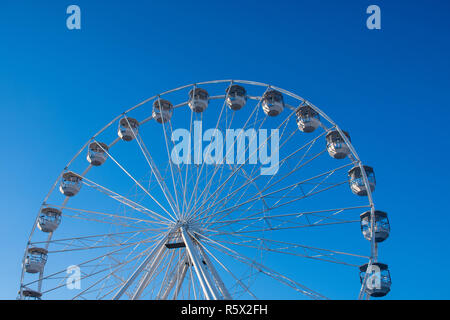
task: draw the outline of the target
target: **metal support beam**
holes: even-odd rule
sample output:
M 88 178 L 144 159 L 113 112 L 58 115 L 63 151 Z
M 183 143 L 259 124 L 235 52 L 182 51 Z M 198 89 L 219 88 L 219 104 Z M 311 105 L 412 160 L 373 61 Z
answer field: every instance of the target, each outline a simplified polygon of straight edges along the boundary
M 206 266 L 203 262 L 199 255 L 199 250 L 194 244 L 191 239 L 191 237 L 186 230 L 185 227 L 181 227 L 181 231 L 183 239 L 186 245 L 186 249 L 189 255 L 191 261 L 193 265 L 201 286 L 206 299 L 210 300 L 212 299 L 216 300 L 220 298 L 219 294 L 215 285 L 211 279 L 208 271 L 205 266 Z
M 122 296 L 126 291 L 132 284 L 139 275 L 146 267 L 152 260 L 154 257 L 160 250 L 164 245 L 167 240 L 167 236 L 165 236 L 155 247 L 153 250 L 141 264 L 130 277 L 123 285 L 118 292 L 114 295 L 113 300 L 117 300 L 121 298 Z

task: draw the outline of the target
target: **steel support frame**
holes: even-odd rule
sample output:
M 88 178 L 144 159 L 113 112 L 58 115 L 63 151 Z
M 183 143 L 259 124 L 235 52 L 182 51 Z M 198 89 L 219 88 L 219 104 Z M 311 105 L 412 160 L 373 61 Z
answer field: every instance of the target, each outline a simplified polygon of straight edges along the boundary
M 115 300 L 119 300 L 126 291 L 134 282 L 144 269 L 146 269 L 149 264 L 156 261 L 156 259 L 152 259 L 157 255 L 160 255 L 164 246 L 164 245 L 167 240 L 167 236 L 165 236 L 155 247 L 152 251 L 147 257 L 139 266 L 126 282 L 124 283 L 120 289 L 112 299 Z M 143 284 L 142 281 L 141 284 Z
M 186 250 L 188 254 L 197 276 L 203 292 L 206 299 L 209 300 L 229 299 L 229 295 L 223 283 L 218 276 L 217 272 L 211 268 L 212 264 L 207 261 L 200 248 L 200 246 L 194 244 L 190 235 L 184 226 L 181 229 L 181 233 L 184 241 L 186 245 Z M 226 293 L 226 295 L 221 295 L 222 292 Z

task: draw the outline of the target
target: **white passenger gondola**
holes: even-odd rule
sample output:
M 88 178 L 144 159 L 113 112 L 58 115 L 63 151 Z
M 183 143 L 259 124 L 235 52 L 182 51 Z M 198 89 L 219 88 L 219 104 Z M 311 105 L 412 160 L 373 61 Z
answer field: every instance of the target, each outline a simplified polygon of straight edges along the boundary
M 368 264 L 360 265 L 360 277 L 361 285 L 366 277 L 366 282 L 365 291 L 369 296 L 374 297 L 382 297 L 386 296 L 389 292 L 391 287 L 391 279 L 389 270 L 388 265 L 381 263 L 376 262 L 372 264 L 370 268 Z
M 173 106 L 171 102 L 167 100 L 162 99 L 158 99 L 154 101 L 152 115 L 155 120 L 159 123 L 164 123 L 169 122 L 171 118 L 173 113 Z
M 354 166 L 348 173 L 350 187 L 353 193 L 357 195 L 363 196 L 367 196 L 367 190 L 366 186 L 364 182 L 363 175 L 360 166 Z M 375 189 L 376 181 L 374 171 L 372 167 L 367 166 L 363 166 L 364 170 L 366 174 L 370 190 L 372 193 Z
M 390 225 L 387 214 L 386 212 L 376 210 L 374 213 L 375 226 L 374 230 L 375 236 L 375 241 L 378 243 L 382 242 L 388 238 L 390 233 Z M 370 241 L 372 239 L 371 232 L 371 211 L 367 211 L 360 215 L 361 223 L 361 228 L 364 238 Z
M 247 101 L 246 92 L 245 88 L 239 85 L 234 84 L 229 86 L 226 90 L 227 95 L 226 96 L 226 102 L 228 106 L 230 109 L 235 111 L 239 110 L 243 107 L 244 107 Z
M 191 89 L 189 93 L 189 100 L 188 104 L 191 110 L 197 113 L 201 113 L 201 112 L 205 111 L 208 106 L 209 102 L 209 96 L 208 92 L 204 89 L 196 87 L 192 89 Z
M 346 157 L 350 154 L 350 149 L 340 134 L 338 130 L 334 130 L 329 132 L 326 136 L 327 148 L 327 150 L 330 156 L 336 159 L 342 159 Z M 343 133 L 348 139 L 350 142 L 350 137 L 348 133 L 344 131 L 342 131 Z
M 47 250 L 43 248 L 31 247 L 32 248 L 28 248 L 27 257 L 26 255 L 25 264 L 25 268 L 26 272 L 31 273 L 38 273 L 43 271 L 47 258 L 48 251 Z
M 299 129 L 303 132 L 308 133 L 312 132 L 317 129 L 320 124 L 320 117 L 318 113 L 312 108 L 308 105 L 303 105 L 298 108 L 296 112 L 297 118 L 297 124 Z
M 267 91 L 263 94 L 262 101 L 262 106 L 263 110 L 267 115 L 272 116 L 276 116 L 280 114 L 284 109 L 284 102 L 283 95 L 279 92 L 275 90 L 271 89 Z
M 61 222 L 61 211 L 55 208 L 54 208 L 47 207 L 42 209 L 38 219 L 38 228 L 42 231 L 47 233 L 55 231 Z
M 23 297 L 21 298 L 24 300 L 41 300 L 42 294 L 42 293 L 30 289 L 26 289 L 22 290 L 22 292 Z
M 132 141 L 138 133 L 139 123 L 136 119 L 131 118 L 127 117 L 123 117 L 119 122 L 118 136 L 123 140 L 126 141 Z
M 107 157 L 108 146 L 104 143 L 95 141 L 91 143 L 90 143 L 88 147 L 88 150 L 87 159 L 90 164 L 94 166 L 99 166 L 101 165 L 106 161 Z
M 77 174 L 70 171 L 63 173 L 62 178 L 60 184 L 60 192 L 64 194 L 66 196 L 71 197 L 77 194 L 81 188 L 82 177 Z

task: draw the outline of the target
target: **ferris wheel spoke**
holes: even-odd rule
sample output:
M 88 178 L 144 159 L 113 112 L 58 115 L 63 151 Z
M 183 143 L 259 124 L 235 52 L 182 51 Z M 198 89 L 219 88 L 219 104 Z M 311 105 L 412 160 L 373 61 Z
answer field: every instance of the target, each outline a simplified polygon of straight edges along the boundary
M 166 269 L 165 267 L 165 271 L 164 276 L 161 282 L 161 285 L 157 294 L 156 297 L 157 300 L 161 300 L 162 296 L 169 287 L 170 285 L 170 281 L 174 278 L 175 272 L 180 263 L 177 259 L 175 263 L 174 264 L 174 259 L 176 259 L 176 255 L 173 251 L 168 264 Z
M 222 213 L 230 212 L 228 211 L 237 209 L 245 205 L 259 200 L 266 197 L 270 197 L 276 194 L 300 185 L 311 182 L 313 180 L 335 172 L 349 166 L 349 164 L 333 169 L 310 178 L 306 179 L 296 183 L 265 194 L 258 194 L 252 195 L 248 197 L 249 199 L 243 202 L 239 203 L 227 208 L 210 214 L 202 217 L 204 219 L 212 216 L 216 216 Z M 346 181 L 340 182 L 318 191 L 305 194 L 293 200 L 284 203 L 280 205 L 273 206 L 267 209 L 267 211 L 297 201 L 328 190 L 337 186 L 338 186 L 348 182 Z
M 151 274 L 147 274 L 147 277 L 143 277 L 134 291 L 127 292 L 126 294 L 130 300 L 138 300 L 147 295 L 153 297 L 155 289 L 159 285 L 156 279 L 160 274 L 162 270 L 159 268 L 164 262 L 167 256 L 167 251 L 164 251 L 161 257 L 156 262 L 155 268 L 153 269 Z M 142 292 L 138 294 L 138 290 L 142 290 Z
M 286 175 L 277 181 L 281 181 L 288 177 L 288 176 L 311 162 L 323 153 L 323 151 L 321 151 L 315 155 L 311 157 L 311 158 L 308 162 L 303 164 L 303 161 L 308 154 L 311 149 L 315 144 L 326 132 L 324 132 L 312 139 L 279 161 L 279 169 L 282 169 L 284 164 L 288 162 L 288 160 L 304 149 L 307 148 L 306 150 L 296 165 L 301 167 L 295 168 Z M 263 189 L 266 190 L 267 186 L 270 182 L 275 176 L 274 174 L 266 184 Z M 283 141 L 285 142 L 279 147 L 280 151 L 287 141 Z M 262 166 L 261 164 L 254 169 L 259 170 Z M 252 181 L 256 180 L 259 176 L 259 175 L 252 178 Z M 299 132 L 295 128 L 294 133 Z
M 283 230 L 296 229 L 314 227 L 330 226 L 337 225 L 353 223 L 358 223 L 361 221 L 359 220 L 343 220 L 343 221 L 323 223 L 317 224 L 300 224 L 292 226 L 280 227 L 270 227 L 261 229 L 257 229 L 238 231 L 228 231 L 230 232 L 222 231 L 216 231 L 216 233 L 211 234 L 215 236 L 224 235 L 238 235 L 244 233 L 264 232 L 269 231 L 278 231 Z M 208 229 L 206 230 L 210 231 L 214 230 Z
M 221 194 L 221 192 L 219 193 L 217 193 L 210 205 L 204 210 L 207 212 L 209 212 L 216 204 L 219 200 L 218 200 Z M 239 202 L 250 187 L 250 183 L 249 185 L 248 183 L 245 189 L 240 195 L 237 201 Z M 238 176 L 236 174 L 235 176 L 232 183 L 232 184 L 229 189 L 227 194 L 229 194 L 235 183 Z M 212 216 L 205 219 L 203 219 L 203 221 L 208 222 L 213 218 Z M 219 210 L 223 208 L 226 204 L 226 202 L 224 202 L 219 208 Z
M 179 270 L 176 275 L 175 282 L 172 286 L 175 286 L 174 291 L 172 297 L 173 300 L 176 300 L 178 297 L 182 288 L 182 286 L 185 281 L 190 262 L 188 258 L 185 253 L 186 252 L 182 252 L 184 253 L 179 255 L 181 256 L 180 261 L 181 263 L 179 267 Z M 171 288 L 168 288 L 165 293 L 165 294 L 162 299 L 167 299 L 170 293 Z M 190 287 L 190 281 L 186 279 L 187 286 Z
M 264 274 L 281 283 L 290 287 L 296 291 L 314 299 L 329 299 L 324 296 L 305 286 L 289 278 L 285 275 L 283 275 L 260 263 L 238 252 L 227 247 L 222 244 L 207 237 L 203 236 L 208 241 L 211 246 L 220 251 L 235 259 L 235 260 L 245 264 L 252 268 L 256 268 L 260 272 Z
M 293 113 L 290 113 L 289 115 L 277 129 L 278 131 L 282 126 L 283 128 L 281 134 L 279 137 L 279 140 L 283 140 L 283 138 L 291 117 L 292 117 Z M 287 143 L 294 134 L 298 132 L 297 128 L 294 127 L 291 134 L 290 135 L 281 145 L 278 149 L 280 151 L 283 146 Z M 262 164 L 258 166 L 254 166 L 254 167 L 251 172 L 250 175 L 251 176 L 261 168 Z M 259 131 L 266 120 L 268 116 L 266 115 L 260 125 L 258 129 Z M 262 145 L 266 144 L 271 136 L 270 135 Z M 256 118 L 255 120 L 254 127 L 256 127 Z M 257 152 L 260 149 L 258 148 Z M 284 123 L 284 128 L 283 126 Z
M 273 258 L 281 257 L 289 262 L 322 263 L 328 268 L 347 266 L 354 269 L 361 261 L 367 270 L 378 258 L 378 238 L 372 236 L 370 240 L 370 255 L 351 242 L 351 235 L 339 237 L 329 245 L 318 234 L 325 234 L 333 239 L 336 234 L 357 228 L 368 239 L 383 212 L 375 210 L 371 191 L 375 184 L 373 169 L 363 165 L 350 141 L 350 136 L 317 107 L 300 96 L 268 84 L 242 80 L 216 80 L 196 83 L 169 90 L 149 98 L 119 115 L 89 139 L 68 163 L 46 196 L 35 221 L 23 256 L 19 295 L 21 299 L 38 298 L 69 297 L 75 299 L 223 299 L 244 297 L 256 299 L 259 273 L 264 279 L 284 290 L 291 289 L 312 299 L 322 299 L 326 297 L 291 278 L 286 270 L 280 273 Z M 75 291 L 65 289 L 71 275 L 65 265 L 79 266 L 84 289 Z M 192 137 L 194 137 L 194 156 L 201 155 L 200 161 L 172 161 L 171 151 L 179 151 L 192 157 Z M 137 140 L 129 146 L 136 152 L 126 155 L 141 159 L 132 166 L 121 155 L 127 142 Z M 159 130 L 158 141 L 151 141 L 147 148 L 144 124 Z M 209 140 L 202 130 L 207 126 L 227 133 L 227 137 L 213 134 L 206 150 L 204 144 Z M 344 186 L 350 183 L 352 193 L 361 195 L 354 183 L 363 180 L 367 196 L 353 197 Z M 359 293 L 359 298 L 369 297 L 366 271 Z M 183 124 L 189 131 L 189 149 L 186 149 L 187 130 L 183 129 L 182 142 L 174 140 Z M 85 177 L 107 176 L 108 188 Z M 237 161 L 226 161 L 235 149 L 239 155 Z M 150 117 L 147 109 L 139 107 L 151 101 L 153 108 Z M 111 190 L 122 190 L 127 183 L 132 187 L 123 195 Z M 68 201 L 78 194 L 75 200 L 85 204 L 68 206 Z M 222 137 L 222 150 L 212 143 Z M 29 262 L 39 258 L 40 266 L 32 266 Z M 276 169 L 276 174 L 267 175 L 266 168 Z M 209 155 L 222 161 L 207 161 Z M 58 189 L 65 197 L 54 195 Z M 85 149 L 88 157 L 81 156 Z M 348 165 L 354 168 L 347 173 Z
M 119 281 L 114 284 L 113 288 L 102 295 L 100 297 L 98 294 L 98 299 L 101 300 L 102 300 L 111 295 L 120 288 L 125 281 L 125 280 L 119 277 L 115 274 L 117 272 L 113 272 L 109 275 L 114 277 Z M 135 267 L 130 267 L 130 269 L 133 269 Z
M 102 259 L 109 256 L 120 253 L 122 251 L 132 247 L 134 245 L 128 245 L 130 246 L 125 246 L 120 248 L 100 255 L 81 262 L 76 265 L 81 268 L 81 267 L 86 266 L 90 263 L 101 260 Z M 64 269 L 54 272 L 48 275 L 46 275 L 39 279 L 24 284 L 24 287 L 27 287 L 35 283 L 53 279 L 59 275 L 64 274 L 66 274 L 67 268 L 64 268 Z M 49 290 L 47 291 L 52 291 L 64 286 L 66 285 L 64 284 Z M 147 253 L 147 249 L 146 248 L 141 254 L 145 254 L 146 251 Z M 68 276 L 67 275 L 63 277 L 65 280 Z
M 104 224 L 108 224 L 112 226 L 116 226 L 120 227 L 129 228 L 139 229 L 142 228 L 138 225 L 143 223 L 141 222 L 143 221 L 138 221 L 136 220 L 132 222 L 121 222 L 116 220 L 110 221 L 107 220 L 106 217 L 101 217 L 101 219 L 94 218 L 89 215 L 84 214 L 81 212 L 71 214 L 66 212 L 66 213 L 62 214 L 62 216 L 68 218 L 76 220 L 80 220 L 99 223 Z
M 286 192 L 283 196 L 277 203 L 284 197 L 286 197 L 288 193 L 299 186 L 305 185 L 313 183 L 314 187 L 306 194 L 303 192 L 304 196 L 307 196 L 312 193 L 315 189 L 326 181 L 330 176 L 352 164 L 350 162 L 349 164 L 338 167 L 322 173 L 313 177 L 304 180 L 270 192 L 263 195 L 262 192 L 263 192 L 269 189 L 269 187 L 264 188 L 261 192 L 257 192 L 259 193 L 255 195 L 258 196 L 270 197 L 277 193 L 282 192 L 289 190 L 287 194 Z M 320 182 L 314 185 L 313 181 L 324 176 L 326 177 Z M 335 184 L 340 184 L 339 182 Z
M 197 194 L 196 193 L 198 186 L 200 177 L 205 165 L 206 161 L 203 161 L 202 165 L 201 166 L 200 171 L 197 175 L 197 179 L 195 184 L 193 194 Z M 217 130 L 219 126 L 220 120 L 221 122 L 222 115 L 226 105 L 226 96 L 222 105 L 220 113 L 215 127 L 215 130 Z M 188 208 L 192 200 L 192 198 L 191 196 L 189 203 Z M 194 207 L 196 203 L 196 202 L 194 201 L 195 202 Z M 209 191 L 205 192 L 208 193 Z M 227 95 L 228 97 L 228 94 Z M 201 198 L 201 195 L 200 196 Z
M 84 295 L 92 294 L 90 295 L 96 294 L 96 300 L 101 300 L 103 299 L 99 296 L 104 292 L 102 291 L 112 288 L 114 288 L 109 291 L 113 291 L 117 286 L 116 284 L 108 284 L 107 286 L 106 282 L 108 279 L 107 277 L 103 279 L 100 279 L 104 281 L 104 282 L 100 288 L 95 288 L 95 286 L 91 288 L 91 289 L 84 292 L 83 291 L 83 295 L 79 295 L 76 297 L 71 299 L 74 300 L 79 299 L 88 300 L 92 300 L 88 298 L 90 297 L 84 297 Z M 95 284 L 98 285 L 97 281 Z M 108 294 L 104 295 L 102 296 L 108 296 L 106 295 Z
M 325 176 L 323 179 L 310 190 L 306 193 L 303 192 L 303 189 L 302 192 L 305 198 L 306 197 L 307 197 L 314 193 L 314 191 L 326 181 L 329 177 L 333 175 L 336 171 L 332 171 L 326 175 Z M 274 206 L 278 205 L 284 198 L 288 197 L 289 193 L 290 193 L 299 186 L 302 187 L 299 185 L 295 185 L 289 190 L 283 194 L 283 196 L 274 203 Z M 342 184 L 346 183 L 346 181 L 344 182 L 342 182 Z
M 104 245 L 100 245 L 94 246 L 96 245 L 88 246 L 83 246 L 83 247 L 67 249 L 59 250 L 48 251 L 49 254 L 61 253 L 65 253 L 75 251 L 87 250 L 98 249 L 126 246 L 129 245 L 142 244 L 154 242 L 153 240 L 139 240 L 141 241 L 131 242 L 125 242 L 116 244 Z
M 271 184 L 269 186 L 269 184 L 272 180 L 274 177 L 273 175 L 266 184 L 263 189 L 263 191 L 266 191 L 280 182 L 286 179 L 294 173 L 303 168 L 307 165 L 310 164 L 319 157 L 326 152 L 326 148 L 318 152 L 312 156 L 311 157 L 308 161 L 303 162 L 303 161 L 307 155 L 308 155 L 316 140 L 314 140 L 314 142 L 310 144 L 308 148 L 294 168 L 282 177 Z M 290 155 L 284 159 L 281 163 L 280 161 L 280 167 L 285 163 L 287 163 L 287 159 L 292 155 Z
M 111 294 L 121 287 L 126 281 L 127 280 L 123 278 L 116 274 L 118 272 L 116 271 L 112 272 L 111 271 L 111 276 L 113 276 L 117 281 L 118 279 L 118 284 L 111 290 L 103 296 L 99 298 L 102 299 L 107 296 Z M 139 243 L 138 245 L 134 247 L 132 251 L 127 254 L 124 258 L 124 259 L 128 259 L 138 248 L 140 245 Z M 135 270 L 137 267 L 137 265 L 136 265 L 139 261 L 140 260 L 135 260 L 135 262 L 133 266 L 129 266 L 129 270 Z M 116 261 L 119 262 L 121 261 Z
M 90 261 L 87 263 L 79 263 L 78 266 L 84 265 L 84 269 L 87 268 L 92 267 L 88 264 L 95 261 L 99 261 L 98 262 L 91 271 L 91 273 L 101 266 L 105 263 L 105 259 L 109 259 L 114 261 L 116 264 L 120 264 L 121 262 L 120 260 L 114 257 L 114 254 L 121 254 L 120 250 L 116 250 L 113 254 L 109 254 L 101 255 L 98 259 L 94 259 Z M 135 251 L 138 247 L 143 245 L 144 244 L 152 244 L 150 243 L 154 241 L 138 241 L 140 242 L 129 243 L 123 244 L 127 247 L 125 249 L 131 248 L 134 247 L 123 259 L 128 259 Z M 131 240 L 133 236 L 132 236 L 126 240 L 128 241 Z M 144 251 L 148 251 L 145 248 Z M 109 267 L 111 266 L 109 263 Z
M 224 198 L 218 202 L 219 194 L 206 209 L 205 207 L 204 213 L 198 215 L 198 220 L 203 218 L 203 222 L 204 221 L 210 222 L 214 217 L 214 220 L 219 220 L 232 213 L 234 211 L 228 211 L 221 215 L 216 216 L 214 213 L 223 209 L 224 209 L 227 204 L 232 198 L 233 200 L 234 195 L 238 194 L 239 196 L 235 201 L 235 203 L 240 203 L 250 187 L 256 184 L 249 182 L 242 185 L 246 187 L 242 192 L 238 193 L 234 193 L 227 201 L 222 201 Z M 230 191 L 234 187 L 235 181 L 233 181 L 233 185 L 230 186 Z M 218 207 L 220 201 L 222 204 Z M 207 214 L 212 211 L 210 215 Z M 238 176 L 236 174 L 235 178 Z M 247 180 L 249 178 L 246 176 Z M 230 195 L 230 192 L 227 193 Z M 227 196 L 224 197 L 227 198 Z
M 82 209 L 70 208 L 66 207 L 66 209 L 62 216 L 67 218 L 74 219 L 83 220 L 91 222 L 95 222 L 103 224 L 108 224 L 114 226 L 118 226 L 128 228 L 140 229 L 155 225 L 155 231 L 158 228 L 168 227 L 165 223 L 156 222 L 147 220 L 125 216 L 89 210 Z
M 101 244 L 105 239 L 100 240 L 94 244 L 77 244 L 72 243 L 75 241 L 71 241 L 68 243 L 54 243 L 65 246 L 61 249 L 55 249 L 47 252 L 49 254 L 64 253 L 76 251 L 86 250 L 99 249 L 108 248 L 119 247 L 138 244 L 149 244 L 155 241 L 149 238 L 147 239 L 141 240 L 133 242 L 128 241 L 131 239 L 118 243 L 112 244 Z
M 94 273 L 90 273 L 85 275 L 80 278 L 80 281 L 90 278 L 94 276 L 110 270 L 110 269 L 109 265 L 108 267 L 95 272 Z M 138 255 L 127 261 L 126 261 L 119 263 L 118 264 L 116 267 L 120 267 L 121 265 L 125 265 L 131 262 L 140 257 L 140 255 Z M 46 293 L 59 289 L 62 287 L 66 286 L 66 284 L 65 283 L 58 286 L 47 290 L 43 292 L 43 294 Z
M 111 213 L 102 212 L 98 211 L 83 209 L 68 207 L 66 206 L 64 207 L 56 205 L 49 205 L 49 206 L 57 208 L 59 208 L 71 211 L 85 213 L 91 215 L 97 215 L 109 217 L 120 220 L 129 220 L 141 223 L 151 224 L 166 225 L 166 224 L 159 221 L 150 220 L 132 217 L 126 216 L 122 216 L 117 214 Z
M 179 205 L 178 210 L 179 212 L 178 217 L 182 217 L 186 201 L 185 196 L 184 187 L 185 189 L 185 183 L 183 179 L 183 164 L 177 164 L 173 168 L 173 164 L 170 153 L 168 153 L 169 158 L 167 167 L 171 169 L 174 168 L 177 174 L 174 174 L 173 184 L 174 188 L 174 192 L 176 193 L 179 198 Z M 173 137 L 173 130 L 172 123 L 173 122 L 169 121 L 164 125 L 164 133 L 166 139 L 165 126 L 166 124 L 170 130 L 170 135 L 167 136 Z M 172 148 L 176 148 L 175 142 L 171 138 L 170 140 L 172 144 Z
M 113 239 L 114 237 L 119 238 L 119 236 L 130 235 L 130 233 L 133 238 L 137 234 L 144 233 L 149 231 L 154 232 L 159 232 L 163 229 L 144 228 L 139 230 L 119 232 L 113 233 L 107 233 L 91 235 L 82 236 L 66 238 L 58 239 L 54 239 L 43 241 L 29 242 L 33 245 L 37 245 L 46 243 L 57 244 L 62 242 L 63 243 L 70 241 L 76 240 L 81 241 L 91 241 L 97 242 L 96 238 L 105 239 Z M 159 236 L 157 233 L 155 236 Z
M 102 149 L 109 158 L 125 173 L 130 179 L 134 181 L 134 183 L 152 199 L 158 206 L 174 220 L 176 220 L 164 206 L 162 206 L 156 198 L 148 192 L 146 188 L 145 188 L 121 165 L 111 154 L 96 141 L 95 141 Z
M 134 261 L 134 262 L 138 262 L 140 258 L 145 256 L 145 254 L 149 252 L 153 247 L 148 247 L 150 248 L 145 249 L 140 253 L 129 259 L 128 259 L 142 243 L 139 243 L 138 245 L 133 248 L 134 249 L 123 258 L 129 260 L 119 261 L 118 261 L 114 259 L 116 262 L 116 264 L 112 266 L 110 265 L 106 268 L 102 270 L 101 271 L 101 272 L 106 271 L 113 269 L 116 267 L 118 268 L 114 270 L 110 273 L 105 276 L 108 278 L 112 276 L 113 276 L 120 281 L 120 285 L 122 285 L 125 281 L 116 275 L 120 268 L 124 270 L 121 271 L 125 271 L 123 268 L 124 265 L 127 265 Z M 130 270 L 134 270 L 134 267 L 130 267 Z
M 239 231 L 234 230 L 230 232 L 221 232 L 217 230 L 215 231 L 217 236 L 218 235 L 228 234 L 231 235 L 237 235 L 241 233 L 259 232 L 274 231 L 286 230 L 302 228 L 310 227 L 327 226 L 342 224 L 359 222 L 359 220 L 350 220 L 346 221 L 341 221 L 326 223 L 316 223 L 300 224 L 292 226 L 282 227 L 279 226 L 253 230 Z M 266 213 L 264 212 L 275 209 L 275 207 L 271 207 L 270 209 L 261 211 L 256 214 L 262 213 Z M 283 205 L 287 203 L 284 203 L 284 204 L 278 205 L 278 207 L 282 206 Z M 323 191 L 319 191 L 317 192 L 321 192 Z M 287 202 L 291 202 L 293 201 L 289 201 Z M 328 189 L 327 187 L 325 190 Z M 294 201 L 296 200 L 295 198 Z M 210 231 L 212 230 L 207 230 Z
M 169 273 L 169 267 L 167 270 L 166 274 L 164 278 L 164 282 L 162 285 L 157 297 L 158 300 L 166 300 L 170 293 L 176 285 L 179 279 L 178 279 L 181 274 L 182 274 L 186 263 L 186 259 L 184 255 L 178 254 L 178 258 Z
M 183 192 L 183 215 L 184 215 L 187 209 L 187 202 L 186 195 L 188 179 L 189 167 L 186 163 L 184 166 L 185 168 L 185 174 Z M 192 135 L 192 131 L 193 113 L 194 113 L 192 109 L 190 113 L 190 115 L 189 134 L 190 138 Z
M 206 210 L 203 214 L 207 213 L 211 208 L 217 204 L 221 203 L 225 203 L 226 204 L 229 200 L 229 198 L 235 195 L 240 190 L 244 187 L 251 183 L 255 183 L 254 182 L 257 178 L 258 177 L 250 178 L 249 179 L 246 175 L 247 182 L 245 183 L 235 191 L 223 198 L 219 202 L 215 203 Z M 310 162 L 315 159 L 323 153 L 323 151 L 322 151 L 312 158 L 306 163 L 304 165 L 308 164 Z M 257 195 L 262 195 L 260 194 L 269 188 L 265 187 L 265 188 L 257 193 Z M 260 198 L 252 198 L 253 197 L 255 196 L 251 195 L 252 200 L 258 199 Z M 198 217 L 202 215 L 202 213 L 195 215 Z M 237 173 L 236 169 L 234 172 L 233 170 L 233 174 Z M 305 182 L 300 182 L 299 184 L 303 183 L 308 181 L 303 181 Z M 243 166 L 243 165 L 239 167 L 240 170 Z M 335 170 L 339 170 L 342 168 L 339 168 Z M 313 179 L 318 177 L 314 177 L 310 179 Z M 271 186 L 275 185 L 276 184 L 272 184 Z M 278 182 L 281 181 L 280 179 Z
M 165 220 L 168 225 L 173 222 L 168 218 L 155 212 L 155 211 L 149 209 L 111 190 L 93 181 L 83 177 L 83 184 L 96 190 L 121 203 L 127 206 L 152 218 L 161 223 Z
M 217 203 L 213 203 L 208 209 L 210 209 L 215 206 L 222 203 L 223 205 L 218 210 L 222 209 L 224 205 L 230 201 L 235 195 L 245 187 L 252 183 L 260 177 L 259 175 L 251 178 L 235 190 L 231 192 L 227 192 L 229 193 L 219 201 Z M 283 177 L 270 185 L 271 186 L 267 186 L 274 177 L 273 175 L 266 184 L 261 192 L 265 191 L 287 178 L 291 174 L 305 166 L 325 152 L 321 151 L 315 155 L 305 163 L 291 171 Z M 300 160 L 298 165 L 300 164 L 312 146 L 317 140 L 320 136 L 319 136 L 298 149 L 293 153 L 289 155 L 280 161 L 280 169 L 288 158 L 292 157 L 292 155 L 303 149 L 309 145 L 310 146 L 307 151 Z M 245 193 L 245 192 L 241 193 L 241 198 Z M 206 214 L 208 210 L 205 210 Z
M 269 189 L 270 188 L 266 188 L 259 192 L 254 196 L 251 196 L 251 199 L 256 199 L 254 198 L 260 196 L 263 197 L 270 197 L 274 195 L 275 194 L 289 190 L 288 192 L 292 191 L 295 188 L 301 185 L 304 185 L 324 176 L 327 178 L 331 175 L 338 171 L 343 169 L 350 165 L 351 164 L 348 164 L 328 171 L 307 179 L 301 181 L 276 190 L 265 194 L 261 194 L 263 192 Z M 314 186 L 313 190 L 317 188 L 321 183 L 319 183 Z M 288 194 L 284 194 L 283 197 L 284 197 Z M 304 194 L 305 197 L 309 194 Z M 281 197 L 280 200 L 282 199 Z

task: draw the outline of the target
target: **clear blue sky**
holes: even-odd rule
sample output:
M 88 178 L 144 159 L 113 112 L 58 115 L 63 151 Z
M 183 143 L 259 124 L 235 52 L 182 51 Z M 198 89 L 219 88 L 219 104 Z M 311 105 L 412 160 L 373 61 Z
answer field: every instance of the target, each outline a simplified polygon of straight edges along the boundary
M 185 84 L 214 79 L 248 79 L 272 84 L 300 94 L 324 110 L 342 127 L 351 128 L 353 141 L 361 158 L 376 168 L 377 182 L 375 202 L 391 215 L 392 235 L 382 247 L 383 262 L 389 263 L 393 280 L 391 299 L 449 299 L 450 276 L 447 271 L 450 262 L 448 232 L 450 221 L 448 210 L 449 152 L 450 32 L 449 1 L 293 1 L 106 1 L 33 1 L 3 0 L 0 5 L 0 103 L 3 130 L 0 189 L 0 213 L 2 217 L 0 280 L 0 299 L 15 298 L 19 283 L 21 258 L 31 226 L 41 202 L 54 180 L 67 162 L 88 138 L 108 121 L 128 107 L 156 93 Z M 78 4 L 82 11 L 82 31 L 68 31 L 65 24 L 66 9 L 69 4 Z M 370 31 L 365 26 L 367 5 L 378 4 L 382 12 L 382 29 Z

